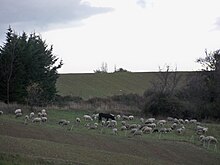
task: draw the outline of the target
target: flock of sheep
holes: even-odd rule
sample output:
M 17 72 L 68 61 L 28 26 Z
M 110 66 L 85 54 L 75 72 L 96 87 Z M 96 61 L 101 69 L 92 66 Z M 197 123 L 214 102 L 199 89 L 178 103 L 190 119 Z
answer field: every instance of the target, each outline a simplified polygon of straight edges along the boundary
M 194 135 L 198 136 L 198 140 L 202 143 L 204 147 L 209 148 L 210 144 L 214 144 L 214 150 L 218 150 L 217 149 L 218 140 L 212 136 L 206 136 L 208 131 L 208 127 L 204 127 L 199 121 L 198 123 L 196 119 L 187 120 L 180 119 L 169 117 L 165 120 L 166 119 L 161 120 L 157 120 L 154 118 L 150 118 L 146 119 L 142 118 L 134 117 L 133 115 L 116 115 L 110 114 L 114 118 L 109 120 L 108 119 L 104 120 L 100 118 L 98 112 L 97 114 L 88 115 L 88 114 L 84 115 L 80 118 L 81 117 L 76 117 L 76 118 L 72 125 L 70 129 L 71 131 L 75 125 L 81 125 L 85 126 L 89 130 L 99 130 L 101 134 L 106 129 L 110 130 L 112 135 L 118 135 L 120 131 L 125 133 L 123 134 L 130 137 L 137 136 L 142 136 L 143 134 L 147 134 L 158 133 L 160 138 L 162 134 L 167 134 L 171 132 L 175 132 L 177 134 L 183 134 L 187 129 L 192 128 L 194 129 Z M 43 123 L 47 122 L 47 113 L 45 109 L 43 109 L 36 114 L 32 111 L 29 115 L 25 115 L 24 120 L 24 124 L 28 124 L 28 122 L 37 123 Z M 62 119 L 56 122 L 60 125 L 65 126 L 70 125 L 70 120 Z M 16 109 L 14 113 L 15 113 L 15 118 L 21 117 L 22 113 L 21 109 Z M 3 111 L 0 111 L 0 115 L 3 115 Z M 138 118 L 135 121 L 134 118 Z
M 198 138 L 198 140 L 202 143 L 204 147 L 209 148 L 210 144 L 214 144 L 214 150 L 217 150 L 218 139 L 213 136 L 206 136 L 206 135 L 208 131 L 208 127 L 201 126 L 204 125 L 195 119 L 188 120 L 188 119 L 182 120 L 184 119 L 180 119 L 169 117 L 168 116 L 166 120 L 157 120 L 154 118 L 147 118 L 149 119 L 140 118 L 134 122 L 134 118 L 136 118 L 132 115 L 128 116 L 124 115 L 117 115 L 115 116 L 115 120 L 103 120 L 99 121 L 98 118 L 99 118 L 99 114 L 94 114 L 92 115 L 84 115 L 82 118 L 85 127 L 89 129 L 95 129 L 100 130 L 100 133 L 102 133 L 104 129 L 110 129 L 113 135 L 118 135 L 120 131 L 121 132 L 124 132 L 125 136 L 130 136 L 128 137 L 137 136 L 142 136 L 143 134 L 147 134 L 158 133 L 160 138 L 162 134 L 165 134 L 173 132 L 180 135 L 187 131 L 187 129 L 193 128 L 194 132 L 194 133 Z M 82 123 L 80 118 L 78 116 L 75 120 L 75 123 L 79 124 Z M 194 138 L 193 134 L 192 137 Z

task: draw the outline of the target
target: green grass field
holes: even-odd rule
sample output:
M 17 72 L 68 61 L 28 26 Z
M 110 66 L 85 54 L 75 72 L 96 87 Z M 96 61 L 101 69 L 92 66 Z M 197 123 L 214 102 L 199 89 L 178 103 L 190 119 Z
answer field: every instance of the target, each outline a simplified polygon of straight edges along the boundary
M 101 132 L 101 127 L 95 130 L 90 130 L 84 126 L 87 122 L 82 120 L 82 121 L 78 126 L 76 123 L 74 118 L 79 117 L 82 119 L 83 114 L 92 114 L 92 112 L 86 111 L 56 110 L 48 110 L 48 119 L 47 123 L 28 123 L 28 125 L 24 125 L 24 116 L 15 120 L 14 115 L 4 115 L 0 116 L 0 165 L 10 165 L 47 164 L 75 164 L 84 165 L 88 164 L 95 165 L 117 165 L 132 164 L 130 165 L 154 164 L 158 165 L 163 164 L 167 165 L 174 164 L 196 165 L 219 164 L 220 160 L 220 148 L 218 143 L 217 150 L 214 152 L 214 145 L 211 145 L 209 149 L 204 148 L 195 134 L 193 125 L 186 125 L 186 132 L 180 135 L 175 132 L 159 135 L 158 133 L 152 134 L 145 134 L 141 136 L 134 137 L 127 133 L 119 131 L 119 135 L 113 135 L 110 128 L 104 128 Z M 209 129 L 207 135 L 212 135 L 220 139 L 220 125 L 216 124 L 205 124 Z M 60 119 L 70 120 L 70 125 L 61 127 L 58 123 Z M 137 116 L 134 121 L 129 121 L 129 123 L 140 123 L 139 119 Z M 121 125 L 118 121 L 118 130 Z
M 66 95 L 79 96 L 85 99 L 91 98 L 94 97 L 105 97 L 115 95 L 132 93 L 136 93 L 142 95 L 146 89 L 147 89 L 151 86 L 151 82 L 156 78 L 159 73 L 157 72 L 123 72 L 120 72 L 116 73 L 110 73 L 96 74 L 92 73 L 88 74 L 61 74 L 57 81 L 57 89 L 59 94 L 64 96 Z M 180 84 L 184 82 L 187 75 L 192 74 L 192 72 L 178 72 L 179 75 L 182 75 L 182 79 Z

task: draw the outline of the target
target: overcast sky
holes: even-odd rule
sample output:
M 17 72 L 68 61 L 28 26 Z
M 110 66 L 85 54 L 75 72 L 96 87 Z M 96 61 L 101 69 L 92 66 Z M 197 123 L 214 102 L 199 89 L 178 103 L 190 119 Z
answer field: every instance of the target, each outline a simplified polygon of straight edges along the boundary
M 114 71 L 114 68 L 122 68 L 133 72 L 158 71 L 158 66 L 163 67 L 168 65 L 180 71 L 198 70 L 201 66 L 195 62 L 198 57 L 205 57 L 205 48 L 209 51 L 213 51 L 220 48 L 220 0 L 62 0 L 1 0 L 0 11 L 0 37 L 1 45 L 5 40 L 5 33 L 9 25 L 18 33 L 22 33 L 22 31 L 29 33 L 35 32 L 40 34 L 47 44 L 54 46 L 54 54 L 64 61 L 64 66 L 58 71 L 61 73 L 88 73 L 100 68 L 103 62 L 107 63 L 109 72 Z

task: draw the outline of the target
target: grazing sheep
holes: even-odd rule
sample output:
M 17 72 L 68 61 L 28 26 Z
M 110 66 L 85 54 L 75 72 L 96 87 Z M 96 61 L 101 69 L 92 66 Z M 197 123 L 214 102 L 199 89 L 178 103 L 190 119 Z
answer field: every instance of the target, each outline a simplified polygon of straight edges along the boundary
M 41 113 L 46 113 L 46 111 L 47 110 L 43 109 L 42 108 Z
M 33 119 L 32 122 L 35 123 L 40 122 L 41 124 L 41 120 L 42 121 L 40 117 L 37 117 Z
M 148 124 L 145 125 L 152 128 L 154 128 L 156 127 L 156 124 L 154 123 L 150 123 Z
M 148 118 L 145 122 L 145 124 L 149 124 L 154 122 L 155 120 L 155 118 Z
M 62 126 L 67 125 L 71 122 L 69 121 L 64 121 L 62 125 Z
M 140 118 L 140 122 L 143 123 L 144 123 L 144 118 Z
M 97 120 L 99 116 L 99 114 L 92 114 L 92 118 L 95 120 Z
M 152 128 L 147 126 L 146 126 L 141 129 L 143 133 L 151 133 L 152 132 Z
M 114 135 L 118 135 L 118 131 L 117 128 L 113 128 L 112 131 L 112 132 Z
M 77 124 L 78 123 L 82 122 L 81 121 L 81 120 L 78 116 L 76 119 Z
M 161 133 L 167 133 L 167 128 L 162 128 L 158 131 Z
M 15 114 L 15 118 L 21 117 L 23 115 L 21 114 L 23 113 L 19 112 Z
M 130 133 L 132 134 L 138 130 L 137 128 L 132 128 L 134 129 L 131 129 Z
M 133 134 L 133 136 L 142 136 L 143 134 L 142 130 L 136 130 Z
M 189 122 L 189 120 L 187 119 L 185 119 L 185 124 L 188 124 Z
M 177 127 L 177 123 L 173 123 L 171 126 L 172 130 L 176 129 Z
M 215 146 L 214 150 L 217 150 L 216 144 L 217 146 L 218 141 L 215 137 L 211 136 L 204 137 L 206 136 L 202 135 L 199 137 L 199 138 L 202 143 L 203 143 L 203 147 L 206 147 L 206 142 L 207 144 L 207 148 L 209 149 L 210 144 L 214 144 Z
M 47 117 L 47 113 L 46 112 L 42 112 L 41 115 L 43 117 Z
M 157 123 L 158 125 L 163 126 L 165 123 L 166 125 L 166 120 L 159 120 Z
M 15 114 L 20 113 L 22 113 L 21 109 L 16 109 L 15 112 Z
M 116 127 L 117 125 L 117 121 L 115 120 L 111 120 L 110 122 L 112 126 L 112 127 Z
M 171 117 L 167 117 L 167 121 L 171 122 L 174 121 L 174 118 Z
M 138 128 L 138 125 L 136 124 L 130 124 L 129 127 L 129 129 Z
M 127 130 L 127 127 L 125 126 L 121 126 L 121 130 L 120 128 L 121 131 Z
M 27 125 L 28 124 L 29 116 L 27 114 L 25 117 L 24 124 Z
M 133 120 L 135 118 L 133 117 L 135 116 L 131 115 L 127 117 L 130 119 L 128 120 Z
M 31 120 L 32 119 L 34 118 L 34 112 L 31 112 L 29 116 Z
M 199 134 L 205 133 L 209 130 L 208 129 L 207 127 L 203 127 L 198 125 L 196 128 L 196 133 Z
M 3 115 L 3 111 L 0 111 L 0 115 Z
M 126 121 L 121 121 L 122 126 L 123 125 L 126 125 Z
M 184 132 L 185 128 L 183 125 L 182 127 L 177 129 L 176 131 L 180 134 Z
M 152 132 L 153 133 L 159 132 L 159 129 L 158 128 L 154 128 Z
M 42 115 L 42 113 L 40 112 L 38 112 L 38 117 L 41 117 Z
M 116 117 L 119 121 L 121 119 L 121 115 L 117 115 Z
M 99 127 L 95 124 L 91 125 L 89 125 L 88 129 L 97 129 Z
M 47 122 L 47 117 L 41 117 L 42 122 Z
M 122 118 L 122 120 L 129 120 L 129 117 L 125 115 L 123 115 Z
M 71 122 L 64 119 L 61 119 L 58 123 L 58 124 L 64 126 L 62 125 L 67 125 Z
M 84 120 L 89 121 L 87 120 L 93 121 L 92 117 L 88 115 L 85 115 L 83 116 Z
M 181 124 L 185 124 L 185 121 L 183 119 L 179 119 L 179 121 Z
M 101 126 L 105 126 L 105 121 L 103 119 L 101 122 Z
M 198 123 L 197 122 L 197 120 L 195 119 L 191 119 L 189 122 L 189 123 L 194 124 Z

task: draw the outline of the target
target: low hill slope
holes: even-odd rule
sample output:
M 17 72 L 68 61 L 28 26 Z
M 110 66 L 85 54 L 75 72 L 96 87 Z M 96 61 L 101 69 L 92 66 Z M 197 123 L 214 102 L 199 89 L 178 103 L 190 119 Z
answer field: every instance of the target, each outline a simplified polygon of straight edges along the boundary
M 142 95 L 146 89 L 150 87 L 152 81 L 156 78 L 159 73 L 157 72 L 120 72 L 116 73 L 101 73 L 97 74 L 93 73 L 77 74 L 61 74 L 58 80 L 56 85 L 57 85 L 58 92 L 59 94 L 64 96 L 66 95 L 79 96 L 85 99 L 87 99 L 93 97 L 105 97 L 115 95 L 132 93 L 136 93 Z M 187 75 L 192 74 L 192 72 L 177 72 L 179 73 L 177 74 L 182 76 L 181 84 L 184 83 L 185 79 Z

